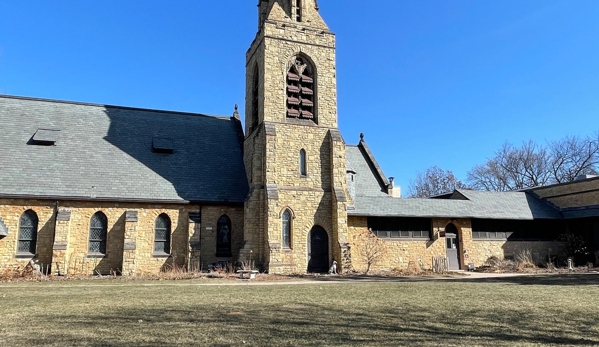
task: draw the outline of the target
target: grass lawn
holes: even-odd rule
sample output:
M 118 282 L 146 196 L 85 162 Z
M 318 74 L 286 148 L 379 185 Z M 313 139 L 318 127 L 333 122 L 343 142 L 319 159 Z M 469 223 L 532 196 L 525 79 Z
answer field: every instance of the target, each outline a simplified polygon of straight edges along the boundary
M 350 281 L 343 283 L 320 282 L 316 283 L 264 285 L 226 285 L 234 281 L 149 281 L 103 280 L 0 284 L 0 346 L 313 346 L 361 345 L 366 346 L 546 346 L 550 345 L 599 346 L 599 274 L 520 277 L 472 281 L 467 279 L 423 281 L 401 281 L 390 279 L 378 282 Z

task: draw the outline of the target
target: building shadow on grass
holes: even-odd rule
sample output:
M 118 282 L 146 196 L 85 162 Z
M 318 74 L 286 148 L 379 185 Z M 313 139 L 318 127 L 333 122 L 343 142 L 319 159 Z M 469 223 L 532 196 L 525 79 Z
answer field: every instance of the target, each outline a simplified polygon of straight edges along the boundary
M 437 281 L 460 282 L 493 283 L 506 283 L 524 285 L 555 285 L 568 286 L 591 285 L 599 285 L 599 273 L 578 273 L 576 274 L 550 274 L 528 275 L 484 278 L 454 275 L 392 277 L 386 276 L 369 276 L 365 275 L 357 276 L 315 276 L 312 280 L 327 282 L 352 282 L 356 283 L 363 282 L 414 282 Z
M 39 319 L 56 323 L 58 328 L 38 334 L 32 333 L 22 337 L 28 345 L 110 346 L 114 347 L 137 346 L 143 347 L 196 345 L 219 346 L 251 345 L 268 346 L 280 346 L 284 345 L 303 346 L 315 345 L 326 346 L 352 345 L 391 346 L 409 345 L 415 346 L 464 345 L 494 346 L 525 345 L 550 345 L 597 346 L 599 342 L 595 318 L 573 310 L 569 312 L 549 311 L 525 311 L 507 307 L 496 308 L 457 306 L 450 312 L 444 312 L 433 304 L 425 306 L 410 303 L 343 307 L 309 303 L 295 302 L 291 303 L 211 305 L 193 304 L 183 307 L 179 305 L 163 308 L 142 307 L 133 309 L 116 307 L 102 312 L 87 312 L 76 315 L 47 314 Z M 544 325 L 543 320 L 553 323 Z

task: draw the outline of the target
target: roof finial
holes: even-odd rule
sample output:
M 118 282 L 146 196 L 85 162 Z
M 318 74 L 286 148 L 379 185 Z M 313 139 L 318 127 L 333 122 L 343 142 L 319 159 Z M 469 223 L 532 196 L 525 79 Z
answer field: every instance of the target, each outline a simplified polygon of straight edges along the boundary
M 364 137 L 364 133 L 360 133 L 360 140 L 363 141 Z
M 235 104 L 234 109 L 233 117 L 237 119 L 240 119 L 240 116 L 238 110 L 238 104 Z

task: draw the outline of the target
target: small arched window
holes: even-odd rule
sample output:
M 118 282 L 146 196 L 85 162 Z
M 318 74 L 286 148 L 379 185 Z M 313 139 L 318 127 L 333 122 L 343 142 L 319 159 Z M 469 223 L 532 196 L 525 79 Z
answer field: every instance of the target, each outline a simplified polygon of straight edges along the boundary
M 155 224 L 154 252 L 156 254 L 170 254 L 171 225 L 170 218 L 164 213 L 159 215 L 156 219 Z
M 288 71 L 286 80 L 287 86 L 287 117 L 312 120 L 316 122 L 314 102 L 316 96 L 314 84 L 314 68 L 308 60 L 302 57 L 296 57 L 291 60 L 291 66 Z
M 299 168 L 300 174 L 300 175 L 305 176 L 307 176 L 307 172 L 306 155 L 306 151 L 303 149 L 301 149 L 299 154 L 300 154 Z
M 100 254 L 106 254 L 107 225 L 107 219 L 103 212 L 96 212 L 92 217 L 90 221 L 90 232 L 88 250 L 89 253 Z
M 282 217 L 282 247 L 285 248 L 291 248 L 291 215 L 290 211 L 287 209 L 283 212 Z
M 249 131 L 253 131 L 258 124 L 259 110 L 259 70 L 257 64 L 254 69 L 253 81 L 252 90 L 252 101 L 251 106 L 252 104 L 251 117 L 251 126 Z
M 38 217 L 36 213 L 32 210 L 27 210 L 21 215 L 19 222 L 18 249 L 18 253 L 27 254 L 32 254 L 32 255 L 36 253 L 36 246 L 38 226 Z

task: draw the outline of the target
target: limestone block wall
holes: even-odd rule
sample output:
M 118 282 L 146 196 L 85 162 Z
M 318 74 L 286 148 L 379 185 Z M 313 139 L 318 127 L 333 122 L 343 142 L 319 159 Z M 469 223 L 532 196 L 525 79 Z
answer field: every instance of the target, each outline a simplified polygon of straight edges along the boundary
M 501 259 L 507 258 L 512 260 L 521 252 L 526 250 L 530 251 L 535 264 L 545 264 L 548 256 L 552 256 L 559 255 L 563 243 L 548 241 L 517 241 L 495 240 L 474 240 L 472 250 L 470 257 L 470 262 L 474 263 L 476 267 L 483 265 L 490 256 L 495 256 Z
M 0 217 L 8 230 L 8 235 L 4 237 L 0 238 L 0 272 L 5 268 L 22 268 L 32 259 L 41 265 L 49 265 L 52 261 L 52 245 L 54 241 L 55 209 L 55 203 L 46 201 L 17 199 L 0 199 Z M 17 253 L 18 242 L 19 222 L 22 214 L 28 210 L 32 210 L 37 214 L 38 220 L 38 229 L 36 251 L 36 255 L 22 254 Z
M 291 8 L 296 0 L 271 0 L 267 6 L 268 20 L 291 21 Z M 303 16 L 302 23 L 316 28 L 327 29 L 326 25 L 316 10 L 316 0 L 303 0 Z
M 321 226 L 327 232 L 329 239 L 329 261 L 333 260 L 333 241 L 331 211 L 331 193 L 317 190 L 280 190 L 278 200 L 269 201 L 268 235 L 270 252 L 269 273 L 306 273 L 308 266 L 308 249 L 310 241 L 310 231 L 316 225 Z M 287 208 L 292 211 L 291 234 L 291 246 L 288 250 L 282 247 L 282 212 Z
M 203 206 L 202 208 L 201 242 L 201 256 L 200 261 L 201 268 L 206 269 L 210 264 L 218 262 L 219 260 L 235 262 L 239 260 L 239 254 L 240 250 L 243 246 L 244 234 L 244 208 L 241 206 L 236 207 L 218 206 Z M 231 221 L 231 235 L 232 257 L 228 258 L 216 258 L 217 222 L 222 215 L 227 215 Z
M 413 261 L 418 267 L 420 259 L 426 268 L 432 268 L 432 261 L 433 257 L 442 256 L 446 256 L 445 247 L 445 238 L 439 238 L 437 233 L 431 240 L 427 241 L 423 240 L 381 239 L 383 258 L 371 266 L 371 270 L 390 270 L 395 269 L 406 270 L 410 261 Z M 370 233 L 367 226 L 367 217 L 349 216 L 348 220 L 349 238 L 351 246 L 352 264 L 355 270 L 360 272 L 365 271 L 367 264 L 365 259 L 361 254 L 360 248 L 366 234 Z

